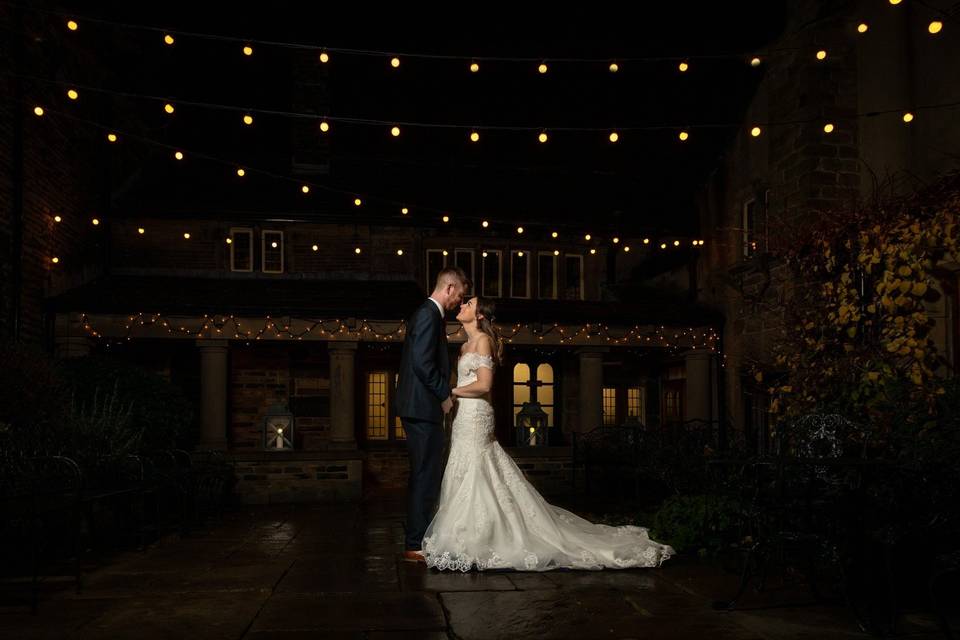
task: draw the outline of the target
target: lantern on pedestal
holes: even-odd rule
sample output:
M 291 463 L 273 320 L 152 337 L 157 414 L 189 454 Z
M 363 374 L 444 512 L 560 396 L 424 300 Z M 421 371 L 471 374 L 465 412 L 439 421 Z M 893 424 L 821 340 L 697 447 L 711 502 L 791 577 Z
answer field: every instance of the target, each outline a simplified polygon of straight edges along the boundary
M 276 403 L 269 408 L 263 422 L 263 449 L 269 451 L 293 450 L 294 417 L 285 403 Z
M 524 402 L 516 417 L 517 438 L 516 438 L 517 446 L 543 446 L 547 445 L 548 415 L 538 402 Z

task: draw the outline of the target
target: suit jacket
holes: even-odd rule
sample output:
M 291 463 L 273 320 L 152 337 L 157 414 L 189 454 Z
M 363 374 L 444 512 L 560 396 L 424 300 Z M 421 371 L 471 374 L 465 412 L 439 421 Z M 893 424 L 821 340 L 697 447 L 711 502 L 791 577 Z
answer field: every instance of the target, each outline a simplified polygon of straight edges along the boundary
M 428 298 L 408 319 L 402 353 L 397 390 L 394 399 L 396 414 L 401 417 L 441 423 L 443 416 L 441 403 L 450 396 L 450 365 L 444 319 L 435 303 Z

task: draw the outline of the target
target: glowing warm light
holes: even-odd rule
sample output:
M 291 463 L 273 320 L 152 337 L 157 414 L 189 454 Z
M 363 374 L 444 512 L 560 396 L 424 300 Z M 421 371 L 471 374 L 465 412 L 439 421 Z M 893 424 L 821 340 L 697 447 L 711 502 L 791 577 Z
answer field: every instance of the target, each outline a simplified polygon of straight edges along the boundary
M 311 248 L 313 249 L 311 250 L 315 252 L 319 249 L 318 245 L 314 244 Z
M 643 240 L 643 244 L 649 244 L 650 241 L 649 238 L 644 238 Z
M 184 154 L 180 151 L 176 151 L 178 152 L 175 152 L 174 156 L 176 159 L 177 160 L 181 160 L 184 158 Z
M 546 143 L 548 139 L 548 136 L 546 132 L 541 132 L 538 137 L 539 142 L 542 143 Z
M 832 133 L 834 130 L 834 126 L 832 123 L 828 123 L 824 125 L 823 129 L 825 133 Z
M 761 135 L 762 129 L 758 126 L 754 126 L 751 130 L 751 132 L 750 132 L 753 137 L 757 137 Z
M 517 233 L 519 234 L 523 234 L 524 230 L 522 226 L 518 227 L 517 228 Z
M 596 254 L 596 249 L 592 248 L 590 250 L 590 254 L 592 255 Z
M 559 250 L 554 250 L 554 254 L 555 256 L 559 256 L 560 253 Z
M 244 124 L 248 125 L 252 125 L 253 123 L 253 119 L 252 115 L 246 114 L 243 116 L 243 120 Z
M 354 201 L 355 206 L 359 207 L 360 206 L 362 205 L 362 201 L 360 198 L 356 198 Z
M 276 242 L 272 242 L 271 244 L 271 248 L 275 248 L 274 249 L 278 248 L 278 243 Z
M 611 132 L 609 136 L 609 138 L 610 142 L 615 143 L 619 140 L 619 134 L 616 132 Z
M 99 219 L 97 218 L 93 218 L 91 221 L 94 226 L 98 226 L 100 223 Z
M 395 126 L 391 128 L 391 135 L 394 137 L 398 137 L 400 134 L 400 128 L 396 126 Z
M 865 23 L 860 23 L 857 28 L 857 31 L 862 34 L 867 32 L 869 28 L 869 26 Z
M 78 28 L 78 24 L 77 22 L 73 20 L 68 20 L 67 25 L 68 29 L 72 31 L 76 31 Z
M 675 245 L 673 246 L 679 246 L 680 243 L 679 240 L 675 240 L 673 244 Z
M 190 239 L 190 234 L 189 232 L 185 232 L 183 235 L 184 239 Z
M 662 249 L 666 249 L 666 243 L 661 243 L 660 248 Z
M 145 234 L 145 229 L 141 227 L 137 229 L 138 234 L 143 235 Z
M 407 207 L 403 207 L 401 210 L 402 215 L 406 215 L 409 213 L 409 209 Z
M 625 253 L 630 251 L 630 246 L 626 245 L 625 245 L 623 249 Z
M 482 257 L 486 258 L 487 256 L 488 258 L 488 253 L 485 251 L 482 252 Z
M 165 44 L 169 45 L 173 45 L 175 41 L 174 37 L 171 35 L 167 34 L 164 36 L 164 40 Z
M 554 231 L 551 233 L 551 237 L 555 239 L 556 238 L 558 237 L 558 232 Z
M 752 67 L 756 67 L 760 66 L 761 62 L 761 58 L 757 57 L 753 57 L 750 61 L 750 64 Z
M 685 61 L 680 63 L 679 62 L 678 68 L 680 72 L 686 72 L 689 68 L 689 64 Z
M 322 52 L 319 57 L 320 62 L 325 64 L 329 62 L 330 58 L 329 54 L 326 52 Z
M 304 185 L 301 187 L 301 191 L 305 194 L 309 193 L 310 189 L 308 185 Z
M 328 122 L 324 120 L 320 124 L 320 130 L 325 133 L 329 131 L 330 127 L 330 126 Z
M 821 61 L 827 58 L 827 52 L 824 50 L 818 50 L 816 54 L 816 58 Z
M 237 175 L 240 177 L 244 177 L 245 175 L 245 169 L 241 168 L 238 168 L 237 171 Z
M 934 35 L 940 33 L 943 27 L 942 21 L 934 20 L 929 23 L 928 28 L 929 33 Z
M 475 62 L 472 62 L 469 68 L 472 73 L 477 73 L 479 70 L 479 64 Z
M 398 249 L 397 251 L 397 255 L 400 256 L 402 256 L 404 252 L 403 251 L 402 249 Z
M 62 221 L 62 220 L 61 216 L 58 215 L 54 217 L 54 221 L 58 223 Z
M 546 74 L 548 70 L 548 68 L 547 64 L 543 63 L 541 63 L 538 68 L 539 73 L 542 74 Z
M 617 73 L 619 71 L 619 67 L 617 63 L 614 62 L 609 65 L 609 71 L 613 73 Z
M 900 4 L 901 0 L 889 0 L 890 4 L 892 5 L 896 5 Z
M 470 140 L 473 142 L 478 142 L 480 138 L 479 133 L 475 131 L 472 131 L 470 135 Z
M 903 122 L 908 123 L 914 120 L 914 116 L 911 112 L 907 112 L 902 116 Z
M 390 65 L 394 68 L 399 68 L 400 64 L 400 59 L 396 57 L 393 57 L 390 62 Z
M 117 142 L 118 138 L 116 134 L 112 133 L 108 133 L 106 137 L 108 141 L 112 143 Z
M 518 251 L 518 257 L 523 257 L 524 254 L 523 251 Z
M 614 237 L 613 236 L 612 241 L 614 244 L 618 244 L 620 240 L 619 239 L 618 237 Z
M 173 114 L 175 110 L 174 106 L 170 103 L 166 103 L 164 106 L 164 111 L 169 114 Z
M 443 256 L 448 256 L 448 252 L 447 250 L 443 250 L 442 253 Z
M 356 252 L 354 253 L 359 255 L 361 253 L 361 249 L 360 247 L 356 247 L 354 251 Z
M 67 96 L 72 100 L 77 100 L 79 96 L 78 92 L 74 89 L 69 89 L 67 92 Z
M 481 224 L 482 227 L 484 228 L 488 228 L 489 224 L 489 222 L 485 220 L 483 220 Z
M 686 141 L 689 137 L 689 133 L 686 131 L 680 131 L 678 135 L 679 140 L 682 141 Z
M 225 239 L 226 244 L 232 244 L 232 239 L 228 237 L 228 238 Z
M 248 45 L 243 47 L 243 54 L 247 56 L 251 56 L 253 54 L 253 50 L 251 46 Z
M 43 116 L 44 115 L 44 111 L 42 107 L 38 106 L 36 106 L 33 111 L 35 115 L 39 116 Z
M 59 263 L 59 259 L 58 257 L 54 257 L 51 259 L 52 263 L 56 264 Z
M 589 234 L 586 234 L 584 237 L 584 238 L 586 241 L 590 241 L 592 238 L 593 237 Z
M 444 223 L 448 223 L 450 219 L 449 216 L 445 215 L 441 218 Z

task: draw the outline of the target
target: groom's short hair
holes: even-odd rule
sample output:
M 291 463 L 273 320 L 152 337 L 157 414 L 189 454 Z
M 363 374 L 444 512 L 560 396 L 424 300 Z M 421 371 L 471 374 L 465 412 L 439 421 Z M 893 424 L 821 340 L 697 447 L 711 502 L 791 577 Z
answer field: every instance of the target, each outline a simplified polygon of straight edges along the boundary
M 457 266 L 447 266 L 438 273 L 435 285 L 435 290 L 443 287 L 446 282 L 455 280 L 460 282 L 466 290 L 472 285 L 470 280 L 463 269 Z

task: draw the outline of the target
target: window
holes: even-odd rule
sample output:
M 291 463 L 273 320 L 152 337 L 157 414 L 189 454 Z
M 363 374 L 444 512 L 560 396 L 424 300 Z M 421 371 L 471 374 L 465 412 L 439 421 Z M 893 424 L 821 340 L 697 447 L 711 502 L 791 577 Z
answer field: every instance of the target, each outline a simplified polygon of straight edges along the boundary
M 571 300 L 583 300 L 583 255 L 565 255 L 565 271 L 566 271 L 564 299 Z
M 261 268 L 263 273 L 284 273 L 283 231 L 263 231 L 262 236 L 261 261 L 262 263 Z
M 474 261 L 474 251 L 471 249 L 455 249 L 455 265 L 463 270 L 466 274 L 471 283 L 475 282 Z M 472 284 L 465 292 L 465 298 L 472 295 L 471 291 L 473 286 Z
M 555 386 L 554 371 L 552 365 L 548 363 L 541 363 L 533 365 L 526 363 L 519 363 L 514 366 L 513 373 L 513 402 L 514 426 L 516 426 L 516 418 L 525 402 L 538 402 L 547 416 L 547 428 L 555 426 Z
M 511 252 L 511 297 L 518 298 L 529 298 L 529 275 L 530 251 L 517 250 Z
M 541 252 L 538 257 L 538 297 L 541 299 L 557 299 L 557 269 L 558 257 L 552 253 Z
M 252 229 L 246 228 L 232 228 L 230 231 L 230 259 L 231 271 L 240 272 L 252 272 L 253 268 L 253 233 Z
M 484 250 L 482 253 L 482 274 L 483 278 L 482 289 L 482 295 L 492 297 L 500 297 L 502 280 L 501 271 L 501 252 L 498 250 Z
M 524 403 L 531 401 L 531 374 L 530 365 L 523 363 L 519 363 L 514 366 L 513 373 L 513 402 L 514 426 L 516 426 L 516 417 L 519 413 Z
M 752 199 L 743 204 L 742 217 L 742 233 L 743 257 L 752 257 L 758 250 L 757 242 L 758 238 L 757 229 L 757 225 L 756 200 Z
M 616 388 L 608 387 L 602 388 L 602 421 L 604 426 L 617 425 L 616 406 Z
M 627 390 L 627 421 L 643 424 L 646 424 L 646 389 L 643 387 L 629 387 Z
M 555 425 L 554 416 L 554 375 L 553 368 L 550 364 L 542 363 L 537 366 L 534 384 L 535 400 L 540 403 L 543 410 L 548 415 L 547 422 L 548 427 L 552 427 Z
M 389 408 L 387 394 L 387 372 L 370 372 L 367 376 L 367 406 L 366 435 L 368 440 L 388 440 L 388 430 Z
M 426 292 L 432 292 L 436 284 L 436 280 L 440 272 L 447 265 L 447 251 L 438 249 L 431 249 L 426 251 Z

